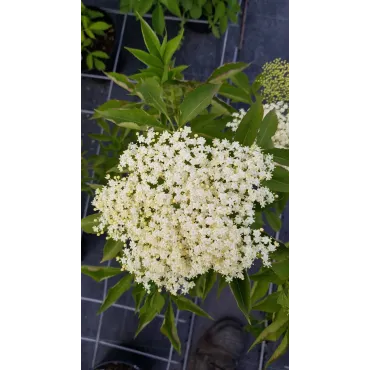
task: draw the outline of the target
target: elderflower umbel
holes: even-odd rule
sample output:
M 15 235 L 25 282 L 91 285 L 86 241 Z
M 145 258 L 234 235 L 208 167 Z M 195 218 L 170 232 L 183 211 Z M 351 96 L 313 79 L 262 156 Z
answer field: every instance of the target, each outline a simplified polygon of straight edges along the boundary
M 262 86 L 262 93 L 264 100 L 268 103 L 275 103 L 279 101 L 289 101 L 289 62 L 280 59 L 282 58 L 278 58 L 274 60 L 263 65 L 263 71 L 259 79 Z
M 258 203 L 263 207 L 274 201 L 274 195 L 268 188 L 261 185 L 261 181 L 271 179 L 274 168 L 272 156 L 263 154 L 258 146 L 244 147 L 237 142 L 215 139 L 211 145 L 207 145 L 204 137 L 191 137 L 191 128 L 185 127 L 182 131 L 157 133 L 150 130 L 137 138 L 140 144 L 131 143 L 120 159 L 120 166 L 130 170 L 128 177 L 108 179 L 108 185 L 98 190 L 92 204 L 100 212 L 99 225 L 93 229 L 100 233 L 106 232 L 111 239 L 130 243 L 123 250 L 119 260 L 123 269 L 133 274 L 136 282 L 141 283 L 149 290 L 152 282 L 160 289 L 166 289 L 173 294 L 186 294 L 194 285 L 192 279 L 212 269 L 230 281 L 234 278 L 243 278 L 243 270 L 250 267 L 257 256 L 261 256 L 264 264 L 269 265 L 269 253 L 277 249 L 270 238 L 263 235 L 260 230 L 251 230 L 255 217 L 254 207 Z
M 277 130 L 272 139 L 273 143 L 276 148 L 289 148 L 289 108 L 288 104 L 281 101 L 277 103 L 265 104 L 263 105 L 264 111 L 264 117 L 269 112 L 274 109 L 276 113 L 278 120 L 278 125 Z M 242 119 L 243 119 L 246 113 L 243 108 L 240 111 L 232 114 L 233 120 L 225 125 L 226 127 L 230 127 L 233 132 L 236 132 Z

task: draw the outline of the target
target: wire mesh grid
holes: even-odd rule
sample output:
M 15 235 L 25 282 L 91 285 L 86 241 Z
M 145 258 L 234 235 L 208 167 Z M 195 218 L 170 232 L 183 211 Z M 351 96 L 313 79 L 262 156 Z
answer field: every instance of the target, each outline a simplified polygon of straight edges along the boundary
M 112 349 L 116 349 L 132 353 L 163 362 L 166 366 L 166 370 L 170 370 L 172 365 L 176 365 L 176 368 L 181 367 L 182 370 L 186 370 L 190 351 L 192 337 L 195 321 L 195 315 L 192 313 L 189 320 L 185 320 L 179 317 L 179 312 L 177 309 L 175 319 L 177 328 L 180 325 L 188 325 L 186 344 L 183 358 L 179 361 L 173 358 L 173 346 L 171 345 L 167 356 L 159 356 L 147 351 L 142 351 L 101 339 L 101 331 L 104 318 L 104 313 L 100 313 L 96 336 L 92 338 L 85 336 L 81 336 L 81 340 L 85 342 L 92 343 L 94 347 L 92 358 L 91 367 L 93 370 L 97 364 L 97 355 L 99 346 L 104 346 Z M 118 48 L 114 63 L 113 72 L 117 72 L 117 66 L 120 58 L 127 21 L 129 17 L 136 17 L 132 12 L 124 15 L 118 43 Z M 230 30 L 239 30 L 241 24 L 229 24 L 229 25 L 223 37 L 222 49 L 220 61 L 217 66 L 223 65 L 225 61 L 225 53 Z M 105 101 L 110 100 L 112 95 L 113 83 L 106 75 L 98 75 L 86 73 L 81 73 L 82 78 L 86 78 L 109 81 L 109 87 L 107 96 Z M 108 281 L 104 280 L 104 286 L 103 295 L 101 300 L 82 296 L 80 300 L 100 304 L 104 301 L 106 296 L 108 287 Z M 111 306 L 126 312 L 135 312 L 134 308 L 130 306 L 116 303 Z M 84 205 L 83 218 L 87 215 L 90 199 L 88 195 Z M 227 60 L 236 62 L 238 58 L 238 46 L 234 47 L 232 60 Z M 119 11 L 107 8 L 100 8 L 110 14 L 121 14 Z M 168 20 L 181 22 L 180 18 L 166 15 L 164 19 Z M 95 113 L 89 109 L 81 109 L 81 113 L 88 114 Z M 207 23 L 207 21 L 201 20 L 189 20 L 190 23 Z M 151 18 L 151 14 L 145 14 L 144 18 Z M 96 151 L 97 155 L 100 151 L 100 146 L 98 145 Z M 112 261 L 108 261 L 109 267 Z M 242 0 L 238 2 L 241 6 Z M 158 317 L 163 317 L 163 315 L 158 315 Z M 263 352 L 260 357 L 263 358 Z M 195 303 L 198 303 L 196 298 Z

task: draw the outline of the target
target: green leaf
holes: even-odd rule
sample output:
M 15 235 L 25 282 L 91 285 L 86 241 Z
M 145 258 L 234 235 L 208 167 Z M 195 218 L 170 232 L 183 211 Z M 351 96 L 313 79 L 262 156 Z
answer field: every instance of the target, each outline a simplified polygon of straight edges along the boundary
M 86 58 L 86 64 L 89 70 L 93 69 L 93 55 L 92 57 L 91 53 L 89 53 Z
M 264 181 L 263 185 L 268 187 L 269 189 L 273 191 L 284 192 L 289 192 L 289 171 L 279 166 L 276 166 L 274 170 L 272 179 L 267 181 Z
M 206 312 L 197 305 L 190 300 L 181 295 L 177 295 L 179 296 L 172 296 L 173 301 L 175 302 L 177 306 L 180 310 L 184 310 L 195 313 L 196 315 L 208 318 L 212 320 L 214 319 Z
M 181 0 L 182 5 L 184 9 L 188 11 L 191 10 L 191 9 L 193 5 L 193 0 Z
M 190 15 L 192 19 L 199 19 L 201 17 L 202 13 L 202 8 L 199 6 L 195 4 L 194 4 L 190 10 Z
M 289 336 L 289 332 L 287 331 L 281 342 L 265 365 L 265 369 L 273 362 L 277 360 L 280 357 L 287 351 L 288 347 Z
M 157 34 L 161 35 L 162 37 L 165 27 L 165 21 L 164 14 L 162 6 L 158 3 L 152 14 L 152 19 L 153 27 Z
M 132 296 L 135 302 L 135 308 L 136 312 L 137 312 L 146 294 L 146 291 L 142 284 L 135 284 L 132 290 Z
M 109 72 L 111 73 L 105 73 L 111 80 L 121 87 L 125 89 L 130 92 L 132 92 L 135 86 L 132 82 L 131 83 L 126 75 L 114 72 Z
M 285 293 L 284 291 L 280 291 L 280 294 L 278 298 L 277 303 L 280 305 L 284 308 L 289 308 L 289 299 Z
M 250 281 L 248 273 L 244 270 L 244 280 L 239 279 L 235 278 L 229 283 L 230 288 L 234 296 L 236 301 L 239 308 L 247 319 L 248 323 L 250 323 L 249 313 L 251 309 L 251 297 L 250 293 L 251 293 Z
M 275 148 L 266 150 L 264 151 L 266 152 L 264 153 L 273 155 L 273 159 L 275 162 L 280 164 L 284 166 L 289 166 L 289 149 L 286 149 Z
M 219 22 L 220 26 L 220 30 L 221 34 L 224 34 L 226 32 L 228 25 L 228 19 L 227 15 L 224 15 L 220 18 Z
M 187 94 L 184 99 L 180 106 L 181 115 L 180 118 L 180 125 L 182 125 L 196 117 L 197 115 L 210 105 L 213 97 L 219 89 L 219 85 L 207 84 L 203 84 L 196 88 L 192 91 Z
M 209 271 L 206 275 L 206 279 L 204 287 L 203 298 L 204 299 L 206 298 L 213 286 L 217 280 L 217 273 L 213 271 Z
M 222 17 L 226 13 L 226 9 L 225 5 L 223 1 L 221 1 L 217 3 L 215 11 L 214 22 L 215 22 Z
M 135 334 L 135 339 L 139 333 L 153 320 L 158 313 L 160 313 L 165 303 L 164 297 L 158 292 L 157 292 L 147 297 L 145 302 L 143 306 L 141 307 L 139 317 L 139 322 L 137 330 Z
M 164 4 L 170 12 L 178 17 L 182 17 L 178 4 L 178 0 L 160 0 L 162 4 Z
M 273 313 L 278 312 L 281 308 L 277 301 L 280 295 L 280 292 L 276 292 L 269 295 L 265 298 L 253 306 L 253 310 L 263 311 L 264 312 Z
M 160 55 L 162 59 L 163 59 L 165 51 L 167 44 L 167 32 L 164 37 L 161 45 L 160 46 Z
M 241 121 L 237 130 L 235 134 L 235 140 L 239 142 L 241 145 L 248 146 L 252 145 L 256 139 L 257 135 L 263 116 L 263 109 L 262 105 L 260 101 L 255 101 L 257 102 L 253 103 Z
M 160 49 L 160 43 L 158 38 L 147 22 L 139 15 L 138 14 L 141 24 L 141 28 L 145 44 L 149 53 L 159 58 L 161 58 Z M 152 0 L 149 1 L 152 3 Z
M 101 18 L 104 17 L 104 14 L 98 11 L 97 11 L 90 9 L 86 9 L 86 11 L 88 15 L 91 19 Z
M 234 102 L 241 102 L 249 104 L 253 103 L 252 102 L 250 95 L 244 90 L 238 87 L 232 86 L 228 84 L 224 83 L 220 88 L 219 90 L 219 94 L 225 97 L 230 99 Z
M 271 268 L 261 268 L 261 270 L 255 274 L 251 275 L 250 278 L 254 281 L 262 281 L 272 283 L 279 285 L 283 284 L 285 282 L 279 278 Z
M 264 224 L 262 216 L 262 212 L 256 211 L 255 214 L 255 220 L 253 224 L 251 226 L 252 229 L 258 229 L 262 228 Z
M 120 11 L 123 13 L 127 13 L 132 11 L 133 10 L 135 1 L 138 1 L 136 0 L 120 0 Z
M 228 63 L 216 69 L 211 75 L 208 80 L 209 83 L 220 83 L 248 67 L 248 64 L 243 62 L 237 62 L 233 63 Z
M 133 54 L 136 58 L 148 66 L 151 67 L 163 68 L 163 64 L 161 60 L 157 57 L 154 55 L 149 54 L 146 52 L 142 50 L 125 47 L 129 52 Z
M 102 313 L 103 312 L 116 302 L 119 297 L 124 293 L 129 290 L 131 286 L 132 276 L 131 274 L 128 274 L 124 277 L 116 284 L 108 290 L 107 295 L 99 310 L 98 309 L 98 314 Z
M 179 35 L 167 42 L 166 48 L 164 53 L 163 60 L 165 64 L 169 64 L 174 54 L 178 48 L 181 42 L 183 35 L 184 29 L 182 28 L 179 33 Z
M 248 76 L 243 72 L 239 72 L 229 78 L 231 79 L 231 81 L 238 87 L 245 91 L 248 95 L 249 97 L 251 94 L 251 88 Z
M 181 354 L 181 344 L 180 340 L 178 336 L 172 304 L 171 300 L 170 300 L 166 311 L 164 320 L 162 325 L 160 329 L 161 333 L 168 337 L 174 349 L 180 354 Z
M 271 260 L 278 262 L 285 260 L 289 258 L 289 249 L 283 244 L 281 244 L 275 251 L 270 254 Z
M 103 142 L 108 142 L 112 141 L 112 138 L 110 136 L 102 134 L 90 134 L 88 135 L 91 139 L 96 140 Z
M 107 133 L 110 134 L 110 128 L 108 123 L 103 119 L 97 119 L 96 122 L 99 126 L 100 127 Z
M 124 127 L 131 128 L 139 130 L 146 130 L 151 127 L 157 130 L 161 130 L 162 131 L 166 129 L 159 121 L 152 116 L 147 113 L 143 110 L 136 108 L 131 109 L 108 109 L 104 111 L 98 111 L 100 115 L 108 120 L 113 122 L 119 126 Z
M 109 55 L 106 53 L 102 51 L 96 50 L 98 51 L 93 51 L 91 54 L 96 57 L 105 59 L 109 59 Z
M 273 212 L 268 210 L 265 210 L 264 212 L 266 219 L 268 223 L 275 232 L 279 231 L 280 230 L 282 225 L 281 220 L 277 214 Z
M 136 9 L 136 10 L 139 15 L 143 15 L 145 14 L 150 10 L 153 5 L 153 0 L 140 0 L 138 5 Z
M 103 253 L 103 257 L 101 261 L 102 262 L 110 260 L 116 257 L 122 250 L 125 245 L 126 244 L 121 241 L 116 241 L 112 239 L 109 239 L 106 243 L 104 247 Z
M 276 274 L 280 279 L 284 281 L 289 279 L 289 259 L 286 259 L 281 261 L 273 263 L 272 262 L 271 268 Z
M 289 321 L 289 319 L 287 315 L 282 315 L 284 316 L 277 316 L 275 321 L 274 321 L 267 327 L 266 327 L 251 346 L 248 351 L 249 352 L 256 344 L 260 343 L 264 340 L 265 340 L 267 336 L 277 331 L 284 325 Z
M 219 114 L 209 114 L 207 115 L 201 115 L 191 121 L 191 127 L 193 132 L 201 135 L 209 139 L 217 138 L 224 139 L 222 138 L 231 139 L 234 133 L 229 132 L 225 132 L 226 124 L 230 121 L 230 117 L 226 116 L 217 120 L 216 118 Z
M 107 24 L 106 22 L 98 21 L 99 22 L 92 23 L 89 28 L 91 30 L 99 30 L 104 31 L 111 28 L 111 25 Z
M 106 66 L 103 62 L 96 58 L 94 58 L 94 62 L 95 68 L 100 71 L 101 71 L 105 70 Z
M 182 65 L 178 66 L 169 70 L 168 75 L 168 79 L 171 80 L 172 80 L 181 75 L 181 72 L 188 68 L 189 67 L 185 65 Z
M 269 149 L 273 148 L 272 137 L 275 133 L 277 129 L 278 125 L 278 119 L 274 110 L 271 111 L 265 116 L 261 124 L 261 126 L 257 135 L 257 145 L 264 149 Z
M 251 292 L 251 303 L 253 304 L 262 298 L 267 294 L 270 284 L 269 282 L 265 281 L 255 281 L 253 284 L 253 286 Z
M 224 277 L 225 276 L 219 275 L 219 279 L 217 293 L 217 298 L 219 298 L 222 291 L 228 284 Z
M 158 111 L 162 113 L 168 117 L 166 106 L 163 97 L 163 89 L 155 78 L 148 78 L 137 85 L 135 90 L 140 98 L 146 102 L 146 103 L 155 107 Z
M 217 97 L 215 97 L 212 99 L 211 106 L 212 104 L 211 113 L 223 115 L 230 115 L 235 112 L 237 112 L 237 110 L 223 101 Z
M 97 233 L 93 231 L 93 227 L 96 226 L 98 226 L 100 223 L 99 219 L 101 215 L 100 213 L 96 213 L 86 217 L 81 220 L 81 229 L 86 233 L 92 234 L 96 234 Z
M 213 26 L 211 27 L 213 35 L 217 38 L 220 38 L 220 35 L 219 30 L 217 26 Z
M 86 275 L 92 278 L 96 281 L 99 282 L 106 279 L 119 274 L 123 273 L 123 271 L 119 268 L 100 266 L 92 266 L 85 265 L 81 266 L 81 272 Z

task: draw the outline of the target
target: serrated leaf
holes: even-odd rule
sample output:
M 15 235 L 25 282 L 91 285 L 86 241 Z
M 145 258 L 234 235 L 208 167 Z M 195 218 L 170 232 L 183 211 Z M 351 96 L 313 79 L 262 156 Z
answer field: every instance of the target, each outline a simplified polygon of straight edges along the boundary
M 111 73 L 105 73 L 111 80 L 121 87 L 125 89 L 130 92 L 132 92 L 134 88 L 135 85 L 131 82 L 129 80 L 127 76 L 126 75 L 114 72 L 109 72 Z
M 249 93 L 248 93 L 244 90 L 238 87 L 232 86 L 225 83 L 220 87 L 218 94 L 230 99 L 234 102 L 241 102 L 249 104 L 253 103 L 252 102 L 251 98 Z
M 231 131 L 225 132 L 226 124 L 230 121 L 230 117 L 227 116 L 219 119 L 215 119 L 219 114 L 209 114 L 207 115 L 201 115 L 191 121 L 192 132 L 200 135 L 206 138 L 210 139 L 217 138 L 221 139 L 225 138 L 227 139 L 231 139 L 233 135 Z
M 248 273 L 245 270 L 243 274 L 244 276 L 244 280 L 235 278 L 229 283 L 230 288 L 233 294 L 239 308 L 247 319 L 248 323 L 250 323 L 249 313 L 251 309 L 251 297 L 250 293 L 251 293 L 250 281 Z
M 151 67 L 163 68 L 163 64 L 161 60 L 157 57 L 146 52 L 142 50 L 126 47 L 125 47 L 129 52 L 133 54 L 136 58 L 148 66 Z
M 289 259 L 286 259 L 281 261 L 273 263 L 272 262 L 271 268 L 280 279 L 284 281 L 288 279 L 289 279 Z
M 181 342 L 178 336 L 172 304 L 170 299 L 166 312 L 164 320 L 162 325 L 160 329 L 161 333 L 165 335 L 170 341 L 174 349 L 180 354 L 181 354 Z
M 153 0 L 141 0 L 137 2 L 139 3 L 138 6 L 136 8 L 138 15 L 143 15 L 147 13 L 151 8 L 153 5 Z
M 250 276 L 251 280 L 256 281 L 263 281 L 280 285 L 284 283 L 284 281 L 277 276 L 274 271 L 270 268 L 263 268 L 258 272 Z
M 254 281 L 251 292 L 251 303 L 253 304 L 262 298 L 267 294 L 270 284 L 269 282 L 263 281 Z
M 266 363 L 264 369 L 266 370 L 269 365 L 280 357 L 286 352 L 288 348 L 289 336 L 289 332 L 287 331 L 281 342 L 274 352 L 270 358 Z
M 180 310 L 184 310 L 195 313 L 196 315 L 208 318 L 212 320 L 214 319 L 210 316 L 210 315 L 197 305 L 190 300 L 183 296 L 179 295 L 177 296 L 173 296 L 172 298 L 175 303 Z
M 204 84 L 196 88 L 192 91 L 187 94 L 184 99 L 180 106 L 181 115 L 180 118 L 180 125 L 182 125 L 196 117 L 200 113 L 211 104 L 212 99 L 219 89 L 219 85 L 209 84 Z
M 206 275 L 206 279 L 204 287 L 203 298 L 204 299 L 206 298 L 213 286 L 217 280 L 217 273 L 213 271 L 209 271 Z
M 139 15 L 139 17 L 141 24 L 141 28 L 145 44 L 149 53 L 161 58 L 160 49 L 160 43 L 158 38 L 147 22 Z
M 136 108 L 130 109 L 108 109 L 104 111 L 98 111 L 100 115 L 110 121 L 111 121 L 120 126 L 140 130 L 146 130 L 151 127 L 157 130 L 161 130 L 162 131 L 166 129 L 158 120 L 144 111 L 140 109 Z
M 239 142 L 242 146 L 251 146 L 255 142 L 260 125 L 262 120 L 263 114 L 263 109 L 262 105 L 260 101 L 255 101 L 257 102 L 253 103 L 241 121 L 235 134 L 235 140 Z
M 156 292 L 147 297 L 145 304 L 141 307 L 139 317 L 139 322 L 138 327 L 135 334 L 135 339 L 139 333 L 153 320 L 158 313 L 160 313 L 165 303 L 165 298 L 158 292 Z
M 284 166 L 289 166 L 289 149 L 276 148 L 272 148 L 264 151 L 266 154 L 270 154 L 273 155 L 273 159 L 275 162 L 280 164 Z
M 190 10 L 190 15 L 192 19 L 199 19 L 201 17 L 202 13 L 202 9 L 201 7 L 197 5 L 193 5 Z
M 88 134 L 88 135 L 91 139 L 96 140 L 103 142 L 108 142 L 112 141 L 112 138 L 110 136 L 102 134 Z
M 249 64 L 242 62 L 236 62 L 234 63 L 228 63 L 216 69 L 211 75 L 208 80 L 209 83 L 220 83 L 225 80 L 226 80 L 232 76 L 248 67 Z
M 166 48 L 164 52 L 163 60 L 165 64 L 169 64 L 174 54 L 178 48 L 181 42 L 183 35 L 184 29 L 181 29 L 179 33 L 179 35 L 167 42 Z
M 265 210 L 264 212 L 266 219 L 268 223 L 275 232 L 279 231 L 280 230 L 282 225 L 281 220 L 277 214 L 269 210 Z
M 93 227 L 96 226 L 98 226 L 100 223 L 99 219 L 101 215 L 100 213 L 96 213 L 86 217 L 81 220 L 81 229 L 86 233 L 92 234 L 96 234 L 97 233 L 93 231 Z
M 211 106 L 212 104 L 211 113 L 223 115 L 230 115 L 233 113 L 237 112 L 237 110 L 223 101 L 217 97 L 215 97 L 212 99 Z
M 265 181 L 264 180 L 263 185 L 268 187 L 269 189 L 273 191 L 284 192 L 289 192 L 289 171 L 279 166 L 276 166 L 274 170 L 273 175 L 271 180 Z
M 265 340 L 268 335 L 277 331 L 284 325 L 289 321 L 288 316 L 277 316 L 276 320 L 271 323 L 268 327 L 266 327 L 251 346 L 248 351 L 249 352 L 256 344 L 260 343 L 264 340 Z
M 119 268 L 100 266 L 92 266 L 84 265 L 82 266 L 81 267 L 81 272 L 86 275 L 92 278 L 96 281 L 99 282 L 106 279 L 124 272 Z
M 131 285 L 132 277 L 132 275 L 128 274 L 124 277 L 116 284 L 108 290 L 107 295 L 99 310 L 98 309 L 98 314 L 103 312 L 107 309 L 113 304 L 115 303 L 120 296 L 130 289 Z
M 221 18 L 226 12 L 226 8 L 224 3 L 223 1 L 219 1 L 216 6 L 215 11 L 214 22 L 218 22 L 216 21 Z
M 271 149 L 273 148 L 272 137 L 276 132 L 278 125 L 278 119 L 274 110 L 273 110 L 269 112 L 268 112 L 266 116 L 263 118 L 257 137 L 256 141 L 258 146 L 264 149 Z
M 163 89 L 155 78 L 148 78 L 137 85 L 135 90 L 140 98 L 150 105 L 154 107 L 160 112 L 167 116 L 167 112 L 166 105 L 163 98 Z
M 110 260 L 116 257 L 122 250 L 125 245 L 126 244 L 121 241 L 116 241 L 112 239 L 109 239 L 106 243 L 104 247 L 103 253 L 103 257 L 101 261 L 102 262 Z
M 134 300 L 135 304 L 135 308 L 136 312 L 137 312 L 146 294 L 146 291 L 142 284 L 135 284 L 132 290 L 132 296 Z
M 228 284 L 225 278 L 223 277 L 225 276 L 219 275 L 218 287 L 217 292 L 217 298 L 219 298 L 222 291 Z
M 265 312 L 272 313 L 278 312 L 281 308 L 277 301 L 280 295 L 280 292 L 274 292 L 253 306 L 253 310 L 261 311 Z
M 164 14 L 162 6 L 158 3 L 154 10 L 152 15 L 152 19 L 153 27 L 156 33 L 162 36 L 165 28 L 165 21 Z
M 160 0 L 162 4 L 166 6 L 166 7 L 170 12 L 178 17 L 182 17 L 178 3 L 178 0 Z

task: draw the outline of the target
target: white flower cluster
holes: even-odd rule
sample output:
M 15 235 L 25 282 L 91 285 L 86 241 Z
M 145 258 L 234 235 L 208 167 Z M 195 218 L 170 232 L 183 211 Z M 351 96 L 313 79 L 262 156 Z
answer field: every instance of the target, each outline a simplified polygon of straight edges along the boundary
M 243 147 L 237 142 L 215 139 L 211 145 L 206 145 L 205 139 L 191 134 L 191 129 L 187 127 L 172 134 L 166 131 L 160 134 L 149 130 L 146 134 L 138 137 L 139 145 L 131 143 L 120 159 L 120 166 L 130 171 L 128 177 L 109 179 L 107 186 L 97 190 L 93 205 L 101 214 L 98 225 L 94 230 L 99 233 L 106 232 L 109 238 L 129 242 L 129 246 L 123 249 L 123 257 L 118 259 L 122 264 L 122 269 L 132 273 L 136 282 L 141 283 L 150 291 L 150 283 L 155 283 L 159 289 L 166 289 L 173 294 L 186 293 L 194 286 L 192 279 L 212 269 L 226 277 L 227 282 L 236 277 L 243 278 L 243 270 L 250 267 L 255 259 L 260 255 L 265 265 L 269 265 L 269 253 L 277 249 L 272 239 L 249 227 L 254 221 L 256 202 L 263 207 L 274 201 L 274 195 L 268 188 L 261 186 L 261 181 L 271 179 L 274 166 L 271 155 L 264 155 L 257 146 Z
M 264 104 L 263 109 L 264 107 L 264 115 L 265 115 L 272 110 L 275 109 L 276 114 L 278 119 L 278 127 L 276 132 L 272 138 L 275 147 L 280 148 L 289 148 L 289 107 L 287 103 L 281 101 L 277 103 Z
M 289 108 L 287 103 L 281 102 L 277 102 L 279 103 L 263 104 L 264 112 L 264 116 L 274 108 L 278 119 L 278 127 L 276 132 L 272 138 L 275 147 L 280 148 L 289 148 Z M 242 119 L 243 119 L 246 113 L 245 109 L 240 109 L 240 111 L 232 114 L 233 120 L 225 125 L 226 127 L 230 127 L 233 132 L 236 132 Z
M 243 108 L 239 110 L 239 112 L 232 113 L 233 118 L 234 117 L 232 122 L 227 123 L 226 126 L 227 127 L 232 128 L 230 129 L 234 132 L 236 132 L 242 119 L 243 119 L 246 113 L 246 112 Z

